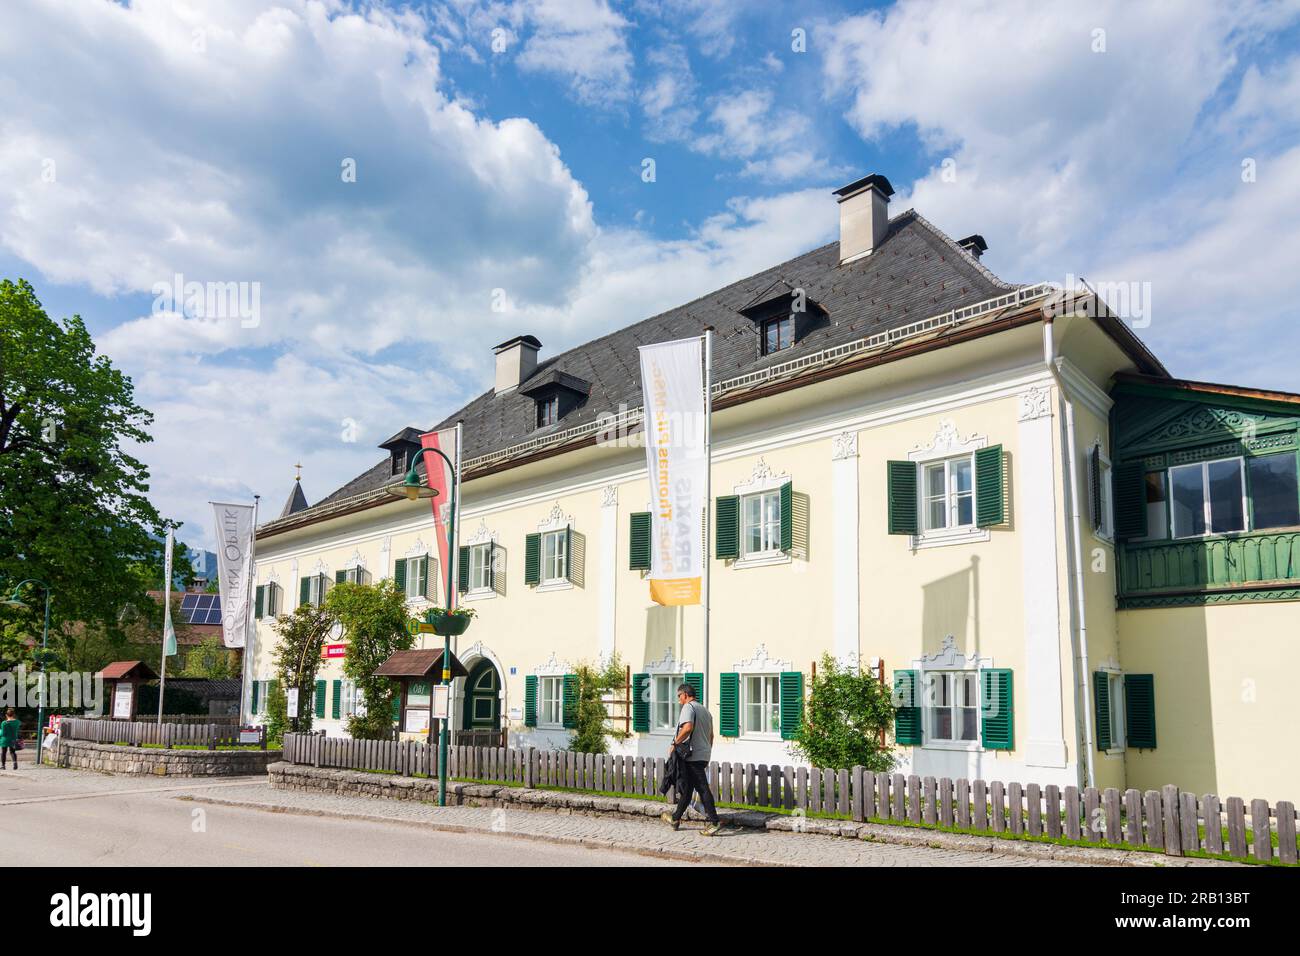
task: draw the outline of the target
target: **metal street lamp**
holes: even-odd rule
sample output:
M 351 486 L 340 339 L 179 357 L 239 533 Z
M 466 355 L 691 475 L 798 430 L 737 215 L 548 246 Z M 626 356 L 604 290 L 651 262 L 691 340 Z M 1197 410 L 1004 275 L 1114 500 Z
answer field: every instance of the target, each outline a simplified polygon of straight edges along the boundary
M 38 706 L 37 736 L 36 745 L 36 764 L 40 768 L 43 739 L 43 716 L 47 685 L 43 678 L 48 647 L 48 636 L 50 616 L 51 588 L 44 582 L 37 579 L 27 579 L 17 584 L 8 600 L 0 601 L 0 605 L 27 609 L 30 606 L 19 599 L 20 590 L 29 583 L 38 586 L 45 591 L 44 620 L 40 669 L 42 676 Z
M 424 454 L 434 452 L 444 460 L 451 475 L 447 535 L 448 546 L 446 606 L 450 612 L 454 592 L 453 563 L 452 558 L 455 539 L 456 504 L 456 477 L 455 464 L 446 453 L 435 447 L 422 447 L 413 457 L 403 482 L 386 486 L 387 493 L 413 501 L 422 498 L 438 497 L 439 491 L 421 482 L 416 468 Z M 446 806 L 446 796 L 448 744 L 448 725 L 450 721 L 450 707 L 451 693 L 448 689 L 448 716 L 442 719 L 439 736 L 438 776 L 439 780 L 439 806 Z M 449 685 L 451 681 L 451 665 L 450 636 L 444 636 L 444 652 L 441 683 Z

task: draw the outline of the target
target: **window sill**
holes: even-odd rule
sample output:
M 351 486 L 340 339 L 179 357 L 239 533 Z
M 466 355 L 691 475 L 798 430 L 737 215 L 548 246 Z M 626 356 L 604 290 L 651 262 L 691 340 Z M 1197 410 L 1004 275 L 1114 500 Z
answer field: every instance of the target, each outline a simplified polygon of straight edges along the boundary
M 494 590 L 488 589 L 465 592 L 462 596 L 465 601 L 475 601 L 495 599 L 499 596 Z
M 911 537 L 911 546 L 913 551 L 957 545 L 990 541 L 991 536 L 990 529 L 976 526 L 969 526 L 952 529 L 939 529 L 923 532 Z
M 538 723 L 534 730 L 561 731 L 565 729 L 562 724 L 546 724 Z
M 1109 757 L 1123 757 L 1125 753 L 1125 748 L 1114 748 L 1103 751 L 1103 755 Z
M 535 592 L 542 593 L 567 590 L 572 589 L 574 585 L 572 581 L 561 579 L 538 584 L 535 588 Z
M 964 752 L 980 752 L 984 749 L 978 741 L 939 741 L 929 740 L 922 745 L 922 749 Z
M 782 738 L 779 732 L 775 733 L 742 732 L 737 739 L 745 741 L 764 742 L 782 742 Z
M 792 560 L 792 556 L 787 553 L 778 551 L 751 555 L 735 560 L 731 566 L 736 569 L 741 569 L 789 564 Z

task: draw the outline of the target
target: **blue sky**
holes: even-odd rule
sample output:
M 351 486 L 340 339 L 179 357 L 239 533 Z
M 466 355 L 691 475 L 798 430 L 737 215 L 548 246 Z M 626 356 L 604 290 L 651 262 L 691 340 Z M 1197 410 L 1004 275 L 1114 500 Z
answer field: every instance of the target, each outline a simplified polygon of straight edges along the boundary
M 185 540 L 211 541 L 209 498 L 246 498 L 256 491 L 278 511 L 299 461 L 313 502 L 375 462 L 376 444 L 405 425 L 428 426 L 491 384 L 491 345 L 521 332 L 537 334 L 550 354 L 833 240 L 837 215 L 829 190 L 871 171 L 892 179 L 896 211 L 913 206 L 954 238 L 979 231 L 991 246 L 984 262 L 1007 281 L 1065 281 L 1070 274 L 1149 291 L 1138 331 L 1176 375 L 1299 391 L 1300 196 L 1300 2 L 1146 4 L 1023 0 L 953 4 L 745 3 L 734 0 L 554 0 L 348 3 L 343 0 L 6 0 L 0 32 L 0 276 L 30 278 L 51 315 L 82 314 L 104 352 L 135 379 L 140 401 L 156 414 L 155 442 L 144 450 L 159 508 L 186 523 Z M 257 321 L 177 310 L 154 293 L 177 277 L 207 283 L 257 284 Z

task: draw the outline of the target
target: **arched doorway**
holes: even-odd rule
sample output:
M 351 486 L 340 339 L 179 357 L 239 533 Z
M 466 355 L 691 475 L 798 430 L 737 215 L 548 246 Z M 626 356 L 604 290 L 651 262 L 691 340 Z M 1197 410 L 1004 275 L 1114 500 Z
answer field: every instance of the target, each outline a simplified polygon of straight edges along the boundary
M 496 732 L 500 730 L 500 703 L 501 677 L 493 664 L 488 658 L 482 658 L 472 668 L 466 679 L 462 723 L 462 729 L 468 731 L 487 731 Z

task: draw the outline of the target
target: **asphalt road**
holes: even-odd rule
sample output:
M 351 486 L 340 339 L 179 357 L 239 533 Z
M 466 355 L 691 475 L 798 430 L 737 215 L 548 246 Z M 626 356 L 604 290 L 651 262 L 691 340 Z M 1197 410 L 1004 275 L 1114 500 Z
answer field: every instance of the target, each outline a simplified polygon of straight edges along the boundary
M 195 804 L 175 798 L 200 789 L 211 792 L 214 782 L 110 777 L 33 767 L 29 755 L 18 771 L 0 770 L 0 866 L 307 866 L 365 865 L 388 866 L 464 865 L 469 866 L 667 866 L 681 863 L 611 850 L 552 845 L 503 835 L 442 832 L 402 825 L 271 813 L 253 809 Z

